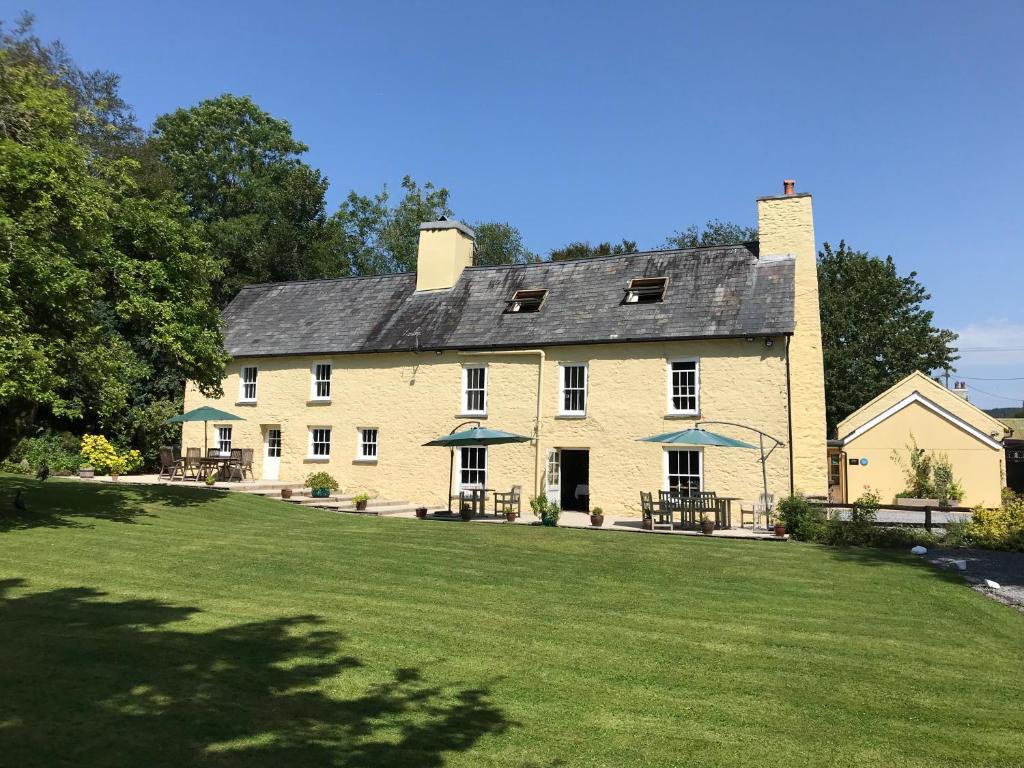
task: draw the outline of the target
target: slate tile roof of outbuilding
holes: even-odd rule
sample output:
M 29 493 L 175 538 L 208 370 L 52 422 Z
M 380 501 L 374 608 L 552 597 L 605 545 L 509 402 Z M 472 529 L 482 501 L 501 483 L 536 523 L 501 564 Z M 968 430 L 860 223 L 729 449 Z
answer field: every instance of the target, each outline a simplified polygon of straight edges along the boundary
M 512 266 L 467 268 L 451 290 L 417 293 L 415 273 L 256 285 L 244 288 L 224 311 L 226 350 L 235 357 L 456 349 L 500 349 L 588 343 L 660 341 L 674 339 L 779 335 L 793 333 L 794 261 L 791 257 L 758 259 L 756 242 L 743 245 L 648 252 L 591 259 Z M 668 286 L 662 303 L 622 305 L 621 301 L 630 278 L 668 276 Z M 517 289 L 544 288 L 549 292 L 539 313 L 505 314 L 506 303 Z

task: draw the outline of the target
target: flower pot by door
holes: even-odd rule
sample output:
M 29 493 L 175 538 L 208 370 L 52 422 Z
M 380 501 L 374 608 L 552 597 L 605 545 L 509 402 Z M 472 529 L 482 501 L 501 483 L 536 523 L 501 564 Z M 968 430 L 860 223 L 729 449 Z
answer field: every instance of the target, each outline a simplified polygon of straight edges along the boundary
M 784 525 L 780 524 L 776 524 L 774 527 L 774 534 L 779 537 L 785 536 L 785 529 Z
M 591 515 L 590 518 L 592 526 L 597 527 L 603 526 L 604 519 L 604 515 Z
M 367 500 L 356 501 L 356 511 L 365 511 L 367 504 Z
M 292 489 L 288 488 L 282 488 L 280 494 L 282 499 L 290 499 L 292 495 Z

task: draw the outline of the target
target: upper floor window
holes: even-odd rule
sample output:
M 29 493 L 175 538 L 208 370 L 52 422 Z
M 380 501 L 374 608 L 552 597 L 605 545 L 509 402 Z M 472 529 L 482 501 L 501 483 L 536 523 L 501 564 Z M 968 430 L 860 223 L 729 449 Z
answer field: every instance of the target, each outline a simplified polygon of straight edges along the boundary
M 586 364 L 582 363 L 561 364 L 560 388 L 561 392 L 560 401 L 560 415 L 585 415 L 586 411 L 588 369 Z
M 257 398 L 257 375 L 258 371 L 256 366 L 242 366 L 240 373 L 240 401 L 245 402 L 256 402 Z
M 464 366 L 463 371 L 463 414 L 482 415 L 486 413 L 486 396 L 487 370 L 486 366 Z
M 318 363 L 313 366 L 312 399 L 317 400 L 329 400 L 331 396 L 332 365 L 329 363 Z
M 661 302 L 664 298 L 668 277 L 655 277 L 653 278 L 635 278 L 630 281 L 625 291 L 623 302 L 628 304 L 639 303 L 652 303 Z
M 378 456 L 378 429 L 374 428 L 363 428 L 359 430 L 359 442 L 357 458 L 363 460 L 376 460 Z
M 669 413 L 678 414 L 697 414 L 699 410 L 699 363 L 697 359 L 669 360 L 669 379 L 668 383 L 669 391 Z
M 506 313 L 529 313 L 539 311 L 544 301 L 547 292 L 546 289 L 530 289 L 516 291 L 511 300 L 507 301 Z

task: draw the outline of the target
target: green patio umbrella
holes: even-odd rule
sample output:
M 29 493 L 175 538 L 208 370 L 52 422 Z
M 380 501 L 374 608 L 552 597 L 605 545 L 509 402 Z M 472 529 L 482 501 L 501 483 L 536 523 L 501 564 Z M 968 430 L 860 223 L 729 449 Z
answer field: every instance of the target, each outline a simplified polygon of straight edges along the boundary
M 451 448 L 450 464 L 448 512 L 451 513 L 451 496 L 454 462 L 454 448 L 459 447 L 484 446 L 513 443 L 529 442 L 533 438 L 512 433 L 480 427 L 478 422 L 466 422 L 470 424 L 474 423 L 478 426 L 466 430 L 458 431 L 463 424 L 458 425 L 449 434 L 427 442 L 423 446 L 436 446 L 447 447 Z
M 203 455 L 205 456 L 207 452 L 207 422 L 211 420 L 215 421 L 244 420 L 242 417 L 214 408 L 207 406 L 203 406 L 170 418 L 164 423 L 204 422 L 204 448 Z
M 759 434 L 760 458 L 762 469 L 763 491 L 767 499 L 766 461 L 772 452 L 784 443 L 756 428 L 730 422 L 700 422 L 694 428 L 637 439 L 640 441 L 667 444 L 731 447 L 750 449 L 755 449 L 757 446 L 700 428 L 702 423 L 720 424 L 749 430 Z M 766 437 L 775 443 L 766 454 L 764 447 L 764 441 Z

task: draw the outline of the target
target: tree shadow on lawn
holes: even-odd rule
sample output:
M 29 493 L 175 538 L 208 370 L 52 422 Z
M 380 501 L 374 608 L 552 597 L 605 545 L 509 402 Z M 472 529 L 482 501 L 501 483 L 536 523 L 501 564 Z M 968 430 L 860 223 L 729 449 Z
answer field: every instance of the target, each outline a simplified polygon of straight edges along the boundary
M 921 569 L 929 575 L 951 583 L 964 584 L 959 573 L 936 566 L 924 557 L 908 554 L 909 546 L 905 549 L 870 547 L 815 545 L 837 561 L 872 567 L 883 566 L 903 565 Z
M 164 486 L 120 485 L 54 480 L 42 482 L 26 477 L 0 477 L 0 532 L 35 528 L 84 527 L 83 518 L 130 524 L 153 515 L 153 508 L 163 507 L 178 508 L 202 506 L 222 497 L 222 492 L 196 488 L 169 488 Z M 14 509 L 13 502 L 18 490 L 22 490 L 22 497 L 27 509 L 21 512 Z
M 443 765 L 445 752 L 471 750 L 484 735 L 501 733 L 514 725 L 489 699 L 489 688 L 429 685 L 417 669 L 403 669 L 351 699 L 329 697 L 320 687 L 362 665 L 358 659 L 341 654 L 342 635 L 321 629 L 322 621 L 315 616 L 298 616 L 237 625 L 202 633 L 174 630 L 167 625 L 189 618 L 199 610 L 151 600 L 108 601 L 102 592 L 83 587 L 22 594 L 23 579 L 0 580 L 0 691 L 0 751 L 7 765 L 97 765 L 338 766 L 345 768 L 404 765 L 436 768 Z

